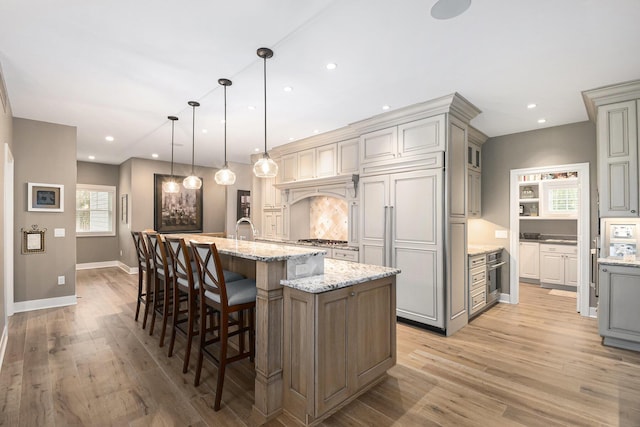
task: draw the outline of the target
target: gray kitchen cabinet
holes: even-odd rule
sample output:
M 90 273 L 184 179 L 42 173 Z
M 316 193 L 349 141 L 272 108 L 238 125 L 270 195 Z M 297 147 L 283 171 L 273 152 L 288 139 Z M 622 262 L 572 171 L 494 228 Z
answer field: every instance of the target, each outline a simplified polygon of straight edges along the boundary
M 536 242 L 520 242 L 519 247 L 519 277 L 523 279 L 540 280 L 540 243 Z M 576 276 L 577 274 L 577 267 L 576 269 Z
M 570 245 L 540 244 L 540 282 L 543 287 L 546 285 L 559 285 L 559 287 L 577 287 L 577 247 Z
M 337 172 L 339 175 L 358 174 L 359 170 L 359 139 L 355 138 L 350 140 L 342 141 L 337 144 Z
M 639 217 L 639 173 L 638 169 L 640 109 L 638 106 L 640 98 L 640 80 L 628 82 L 584 91 L 583 96 L 590 120 L 596 123 L 597 131 L 597 166 L 599 202 L 599 216 L 603 218 L 610 217 Z
M 481 171 L 481 146 L 473 143 L 469 142 L 467 149 L 467 167 L 473 170 L 477 171 Z
M 361 208 L 360 261 L 366 264 L 393 266 L 401 269 L 402 273 L 397 278 L 397 310 L 398 316 L 440 328 L 445 327 L 444 306 L 445 299 L 443 274 L 442 209 L 443 172 L 440 168 L 413 172 L 365 177 L 360 180 Z
M 475 218 L 481 217 L 481 172 L 474 170 L 468 170 L 468 216 Z
M 367 164 L 394 161 L 405 161 L 409 158 L 439 151 L 445 151 L 445 114 L 439 115 L 364 134 L 360 138 L 360 165 Z
M 486 285 L 486 275 L 487 271 L 486 266 L 486 255 L 484 254 L 469 256 L 469 315 L 470 317 L 480 312 L 486 305 L 487 288 Z
M 598 161 L 599 197 L 600 217 L 638 216 L 638 131 L 637 104 L 635 100 L 603 106 L 598 109 Z
M 640 268 L 629 266 L 600 264 L 599 269 L 599 288 L 598 319 L 599 332 L 603 339 L 604 344 L 633 350 L 640 351 Z

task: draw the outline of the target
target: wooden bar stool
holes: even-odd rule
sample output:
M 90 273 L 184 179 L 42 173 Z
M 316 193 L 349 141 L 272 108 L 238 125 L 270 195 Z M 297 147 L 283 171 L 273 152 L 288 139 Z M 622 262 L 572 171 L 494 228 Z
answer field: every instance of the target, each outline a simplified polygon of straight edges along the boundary
M 144 318 L 142 328 L 145 329 L 146 325 L 149 308 L 149 306 L 153 299 L 151 281 L 154 268 L 153 262 L 150 258 L 145 242 L 144 233 L 133 231 L 131 233 L 134 243 L 136 249 L 138 265 L 138 291 L 135 318 L 135 322 L 138 320 L 141 303 L 145 303 Z M 143 287 L 143 275 L 144 277 L 144 290 Z
M 255 280 L 247 279 L 230 282 L 226 280 L 218 252 L 215 244 L 199 243 L 191 242 L 200 280 L 199 296 L 200 318 L 201 330 L 199 352 L 194 385 L 199 386 L 204 353 L 211 357 L 218 368 L 218 372 L 214 410 L 218 411 L 220 407 L 226 365 L 233 362 L 249 357 L 252 362 L 255 354 L 255 313 L 257 289 Z M 238 335 L 238 349 L 232 355 L 228 355 L 228 338 Z M 219 324 L 209 328 L 205 328 L 207 316 L 219 312 Z M 207 347 L 215 343 L 220 343 L 220 349 L 217 355 Z M 249 349 L 245 350 L 245 335 L 249 332 Z M 248 324 L 244 325 L 244 312 L 248 312 Z M 207 332 L 213 332 L 212 336 L 207 339 Z M 230 331 L 230 327 L 235 327 L 234 331 Z M 238 319 L 232 318 L 234 313 Z
M 162 317 L 162 326 L 159 344 L 161 348 L 164 344 L 165 335 L 168 317 L 172 315 L 173 289 L 173 266 L 169 259 L 165 242 L 157 232 L 150 233 L 146 233 L 148 253 L 154 265 L 153 284 L 153 307 L 149 335 L 153 335 L 155 322 L 157 313 L 160 313 Z

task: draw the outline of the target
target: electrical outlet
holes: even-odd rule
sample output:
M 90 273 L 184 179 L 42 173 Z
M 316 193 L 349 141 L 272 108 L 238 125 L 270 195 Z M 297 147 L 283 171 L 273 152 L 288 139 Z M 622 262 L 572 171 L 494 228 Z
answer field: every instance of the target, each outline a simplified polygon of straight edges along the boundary
M 64 285 L 65 283 L 65 276 L 58 276 L 58 285 Z
M 120 253 L 121 258 L 123 255 L 123 251 L 121 248 Z
M 507 239 L 508 237 L 508 230 L 495 230 L 495 238 L 498 239 Z

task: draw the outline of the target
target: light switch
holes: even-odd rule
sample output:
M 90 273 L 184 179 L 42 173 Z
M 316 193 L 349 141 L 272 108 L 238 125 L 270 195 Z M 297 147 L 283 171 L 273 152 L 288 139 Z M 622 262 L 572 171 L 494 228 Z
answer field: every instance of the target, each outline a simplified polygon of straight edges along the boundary
M 54 237 L 65 237 L 65 229 L 63 228 L 55 228 L 54 231 Z
M 64 285 L 65 283 L 65 276 L 58 276 L 58 285 Z
M 495 233 L 495 238 L 500 239 L 507 239 L 508 237 L 508 230 L 496 230 Z

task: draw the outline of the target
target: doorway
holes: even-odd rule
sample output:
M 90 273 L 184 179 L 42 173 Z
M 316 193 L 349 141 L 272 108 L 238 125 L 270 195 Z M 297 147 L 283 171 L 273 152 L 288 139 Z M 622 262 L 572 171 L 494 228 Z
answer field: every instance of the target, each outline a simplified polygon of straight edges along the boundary
M 589 282 L 590 254 L 590 221 L 589 166 L 588 162 L 577 164 L 559 165 L 511 170 L 510 177 L 510 228 L 511 232 L 510 243 L 511 260 L 510 265 L 510 303 L 515 304 L 519 303 L 520 285 L 519 277 L 520 265 L 520 223 L 522 212 L 538 215 L 538 206 L 525 206 L 521 211 L 520 195 L 523 179 L 530 178 L 534 183 L 539 178 L 555 174 L 575 171 L 578 191 L 577 210 L 575 221 L 577 222 L 575 229 L 577 238 L 577 264 L 576 311 L 583 316 L 590 316 L 589 298 L 590 292 Z M 539 197 L 532 197 L 533 201 Z M 542 196 L 537 193 L 533 196 Z

